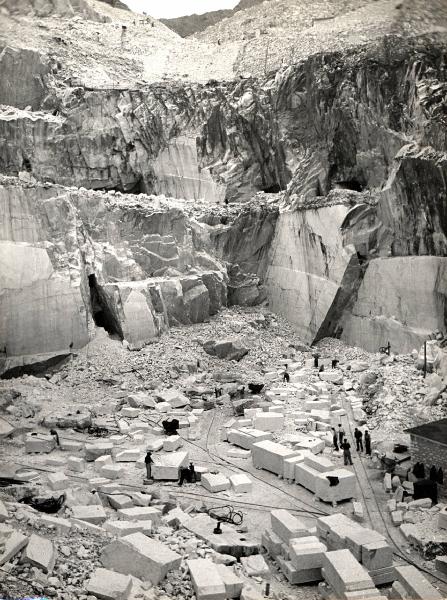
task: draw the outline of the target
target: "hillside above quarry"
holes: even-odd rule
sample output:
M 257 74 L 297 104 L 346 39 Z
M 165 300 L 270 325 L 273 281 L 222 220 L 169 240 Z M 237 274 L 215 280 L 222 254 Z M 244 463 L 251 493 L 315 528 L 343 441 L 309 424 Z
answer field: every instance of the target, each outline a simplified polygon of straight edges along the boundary
M 263 0 L 240 0 L 233 9 L 226 9 L 207 12 L 200 14 L 194 14 L 182 16 L 176 18 L 164 19 L 160 19 L 161 22 L 177 33 L 182 37 L 187 37 L 202 31 L 211 26 L 221 21 L 230 17 L 239 11 L 261 4 Z
M 282 1 L 250 6 L 200 34 L 200 39 L 182 39 L 156 20 L 92 0 L 75 3 L 4 5 L 2 17 L 0 67 L 3 85 L 0 91 L 0 171 L 2 279 L 0 334 L 2 372 L 11 374 L 53 361 L 87 344 L 96 323 L 137 350 L 156 338 L 171 325 L 204 322 L 227 304 L 264 305 L 287 318 L 303 341 L 309 344 L 328 335 L 375 352 L 391 339 L 395 351 L 409 352 L 434 331 L 445 331 L 447 237 L 446 42 L 442 10 L 436 22 L 432 8 L 413 2 L 411 9 L 389 1 L 309 4 L 299 14 Z M 271 33 L 253 39 L 251 69 L 275 28 L 295 28 L 301 55 L 286 57 L 287 46 L 278 42 L 280 68 L 263 76 L 236 75 L 244 60 L 240 41 L 230 36 L 229 21 L 260 13 L 275 16 Z M 326 28 L 320 46 L 300 44 L 314 27 Z M 179 76 L 183 64 L 188 66 L 188 77 Z M 408 9 L 406 21 L 396 17 Z M 269 71 L 265 64 L 253 73 Z M 348 34 L 341 37 L 337 22 Z

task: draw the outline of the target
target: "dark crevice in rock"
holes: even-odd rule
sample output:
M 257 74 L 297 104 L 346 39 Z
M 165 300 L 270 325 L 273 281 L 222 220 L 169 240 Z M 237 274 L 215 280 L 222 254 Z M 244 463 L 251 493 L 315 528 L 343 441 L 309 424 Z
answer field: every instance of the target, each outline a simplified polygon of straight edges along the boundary
M 343 181 L 333 182 L 330 189 L 345 189 L 360 192 L 364 191 L 364 184 L 359 181 L 360 180 L 354 179 Z
M 108 298 L 106 293 L 102 287 L 98 285 L 95 274 L 88 275 L 88 277 L 90 292 L 90 297 L 93 320 L 94 320 L 96 326 L 104 328 L 110 336 L 118 336 L 120 340 L 124 339 L 122 329 L 118 319 L 111 307 L 111 303 Z
M 262 190 L 265 193 L 274 193 L 272 194 L 278 193 L 284 189 L 277 183 L 275 183 Z
M 355 303 L 359 289 L 367 267 L 367 264 L 362 265 L 359 261 L 357 255 L 352 255 L 350 263 L 346 269 L 343 279 L 340 284 L 331 306 L 326 315 L 315 337 L 314 343 L 326 337 L 340 337 L 343 331 L 340 325 L 341 318 L 344 312 L 349 310 Z
M 1 373 L 0 379 L 11 379 L 21 377 L 25 375 L 29 375 L 36 376 L 48 373 L 51 368 L 55 367 L 59 368 L 67 359 L 71 353 L 67 353 L 65 352 L 40 361 L 34 362 L 30 364 L 25 364 L 12 367 Z M 0 364 L 0 371 L 2 370 Z

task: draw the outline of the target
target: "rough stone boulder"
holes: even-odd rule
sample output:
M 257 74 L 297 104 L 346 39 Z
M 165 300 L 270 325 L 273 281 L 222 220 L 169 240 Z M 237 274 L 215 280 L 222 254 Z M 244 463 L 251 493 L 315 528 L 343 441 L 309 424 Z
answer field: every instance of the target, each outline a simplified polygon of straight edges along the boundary
M 14 427 L 8 422 L 4 419 L 0 417 L 0 439 L 7 437 L 13 433 L 14 431 Z
M 190 402 L 187 396 L 178 390 L 174 389 L 170 389 L 166 390 L 158 391 L 154 394 L 159 401 L 169 403 L 172 408 L 180 408 L 189 405 Z
M 164 544 L 141 533 L 133 533 L 112 542 L 103 549 L 100 559 L 104 567 L 109 568 L 125 575 L 132 575 L 145 581 L 149 581 L 156 585 L 160 583 L 170 570 L 179 568 L 181 561 L 181 556 L 171 550 Z
M 86 591 L 98 598 L 102 600 L 127 600 L 130 594 L 132 587 L 132 580 L 130 576 L 121 574 L 104 568 L 97 568 L 93 573 L 90 579 L 85 585 Z
M 231 339 L 226 339 L 218 341 L 210 340 L 204 343 L 203 348 L 209 355 L 218 357 L 222 359 L 233 360 L 239 361 L 249 352 L 249 348 L 244 345 L 243 341 L 239 338 L 235 338 Z
M 88 427 L 92 424 L 92 418 L 90 413 L 77 413 L 75 414 L 70 414 L 64 415 L 52 414 L 47 416 L 43 419 L 42 423 L 45 427 L 52 428 L 52 427 L 59 428 L 75 428 L 84 429 Z
M 0 389 L 0 409 L 4 409 L 11 405 L 15 400 L 21 398 L 21 392 L 14 389 L 5 388 L 7 389 Z

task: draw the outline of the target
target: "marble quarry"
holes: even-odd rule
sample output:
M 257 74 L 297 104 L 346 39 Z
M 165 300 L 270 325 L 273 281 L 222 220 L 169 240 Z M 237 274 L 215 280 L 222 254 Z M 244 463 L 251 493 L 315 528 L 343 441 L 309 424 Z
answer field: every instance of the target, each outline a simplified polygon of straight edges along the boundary
M 330 335 L 373 352 L 391 340 L 397 353 L 417 348 L 432 330 L 445 330 L 447 226 L 443 202 L 446 192 L 445 128 L 441 126 L 437 91 L 443 76 L 438 64 L 444 45 L 436 38 L 428 45 L 415 38 L 394 46 L 383 40 L 372 44 L 362 58 L 347 50 L 343 63 L 330 53 L 325 56 L 325 67 L 313 56 L 279 71 L 273 79 L 203 84 L 183 82 L 162 83 L 135 90 L 67 88 L 63 98 L 57 97 L 45 57 L 35 52 L 5 48 L 0 56 L 0 75 L 9 83 L 19 70 L 25 84 L 20 90 L 10 82 L 2 91 L 0 113 L 0 195 L 2 220 L 0 224 L 0 340 L 2 372 L 50 361 L 88 343 L 94 321 L 139 349 L 171 325 L 203 322 L 226 304 L 255 305 L 266 301 L 271 310 L 286 317 L 306 344 Z M 330 94 L 325 84 L 326 71 L 334 76 Z M 388 99 L 396 97 L 392 115 Z

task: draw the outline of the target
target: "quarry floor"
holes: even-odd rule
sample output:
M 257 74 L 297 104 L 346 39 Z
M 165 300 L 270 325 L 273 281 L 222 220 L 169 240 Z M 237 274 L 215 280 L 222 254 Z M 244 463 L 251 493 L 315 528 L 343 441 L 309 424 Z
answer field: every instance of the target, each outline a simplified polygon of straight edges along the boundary
M 308 361 L 312 353 L 306 352 L 287 322 L 267 312 L 261 313 L 239 308 L 225 310 L 208 323 L 172 329 L 157 342 L 138 352 L 128 352 L 119 341 L 110 339 L 103 330 L 97 330 L 93 341 L 62 367 L 46 377 L 27 376 L 1 382 L 0 390 L 13 389 L 21 394 L 6 418 L 19 431 L 44 431 L 39 422 L 48 414 L 91 410 L 103 417 L 112 434 L 115 414 L 121 400 L 131 393 L 165 385 L 182 387 L 189 376 L 185 365 L 200 361 L 199 373 L 204 373 L 206 381 L 213 380 L 217 373 L 231 370 L 237 373 L 242 381 L 262 381 L 264 371 L 280 368 L 286 359 Z M 236 495 L 232 490 L 211 495 L 199 484 L 186 484 L 181 488 L 174 482 L 158 482 L 145 487 L 177 502 L 182 506 L 211 507 L 230 504 L 242 512 L 249 535 L 259 540 L 273 508 L 287 508 L 312 528 L 318 516 L 340 512 L 352 516 L 352 502 L 344 502 L 335 507 L 315 501 L 313 494 L 300 486 L 291 484 L 265 471 L 255 470 L 250 459 L 229 457 L 228 450 L 234 446 L 221 440 L 223 424 L 234 416 L 230 403 L 204 412 L 199 421 L 199 433 L 194 440 L 183 439 L 183 447 L 195 465 L 215 468 L 227 476 L 239 471 L 247 473 L 253 482 L 253 492 Z M 343 363 L 355 360 L 363 360 L 376 367 L 382 383 L 379 393 L 388 400 L 368 421 L 374 446 L 386 450 L 396 442 L 408 443 L 408 437 L 401 430 L 415 421 L 414 407 L 407 410 L 402 398 L 408 399 L 407 387 L 413 378 L 415 391 L 425 383 L 409 357 L 399 357 L 382 365 L 383 357 L 345 346 L 337 340 L 323 340 L 319 345 L 319 354 L 328 359 L 336 357 Z M 365 525 L 383 533 L 398 552 L 429 572 L 434 569 L 431 563 L 423 560 L 409 545 L 397 528 L 393 528 L 386 507 L 387 495 L 383 488 L 383 473 L 372 465 L 371 460 L 353 451 L 353 469 L 357 477 L 358 499 L 365 507 Z M 0 474 L 12 476 L 16 470 L 26 467 L 43 473 L 59 470 L 47 464 L 48 454 L 25 454 L 21 436 L 15 436 L 13 440 L 0 443 Z M 201 345 L 206 339 L 219 339 L 230 336 L 242 337 L 251 351 L 239 362 L 228 362 L 205 354 Z M 317 586 L 290 586 L 281 574 L 272 567 L 272 589 L 279 597 L 318 598 Z M 143 471 L 131 463 L 126 463 L 126 475 L 122 485 L 130 490 L 142 489 Z M 87 435 L 61 429 L 61 437 L 84 442 L 91 441 Z M 348 434 L 355 424 L 349 406 L 342 406 L 348 411 L 342 422 Z M 75 474 L 73 485 L 87 488 L 89 473 Z M 441 416 L 444 409 L 442 404 L 428 409 L 433 418 Z M 326 448 L 324 452 L 335 463 L 342 465 L 342 458 Z M 52 459 L 65 459 L 67 453 L 55 449 L 50 455 Z M 30 592 L 18 583 L 17 589 L 24 593 Z M 397 555 L 396 562 L 406 562 Z M 84 567 L 88 573 L 88 556 Z

